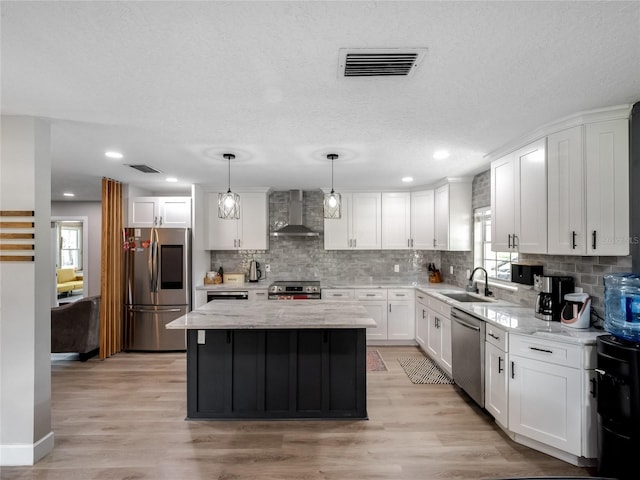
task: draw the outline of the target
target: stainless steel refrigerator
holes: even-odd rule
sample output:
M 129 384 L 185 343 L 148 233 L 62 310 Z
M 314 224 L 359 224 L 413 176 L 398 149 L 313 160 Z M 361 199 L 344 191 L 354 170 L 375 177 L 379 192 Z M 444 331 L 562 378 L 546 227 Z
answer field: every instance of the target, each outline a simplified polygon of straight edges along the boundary
M 124 263 L 125 286 L 124 315 L 124 350 L 153 351 L 173 351 L 186 349 L 185 330 L 166 330 L 165 325 L 191 310 L 191 230 L 186 228 L 125 228 L 124 233 L 125 258 Z

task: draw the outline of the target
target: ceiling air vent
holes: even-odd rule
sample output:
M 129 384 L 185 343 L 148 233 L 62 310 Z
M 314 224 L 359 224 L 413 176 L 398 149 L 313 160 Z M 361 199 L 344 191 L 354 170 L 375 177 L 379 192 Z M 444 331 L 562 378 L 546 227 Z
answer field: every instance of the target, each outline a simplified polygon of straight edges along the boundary
M 161 171 L 147 165 L 141 165 L 143 164 L 135 165 L 131 165 L 131 164 L 127 166 L 129 166 L 143 173 L 161 173 Z
M 390 49 L 341 49 L 340 54 L 339 75 L 346 77 L 368 77 L 411 76 L 418 66 L 426 52 L 426 48 L 413 48 L 399 49 L 394 48 Z

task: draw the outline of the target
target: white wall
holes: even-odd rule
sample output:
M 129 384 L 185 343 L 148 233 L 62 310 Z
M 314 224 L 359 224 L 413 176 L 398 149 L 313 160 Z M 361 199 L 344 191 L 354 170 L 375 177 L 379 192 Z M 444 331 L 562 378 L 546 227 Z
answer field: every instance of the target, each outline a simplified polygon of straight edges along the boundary
M 69 202 L 59 201 L 51 203 L 51 217 L 65 217 L 76 218 L 87 217 L 88 239 L 88 243 L 83 260 L 88 264 L 89 278 L 87 279 L 85 273 L 85 281 L 88 281 L 88 289 L 83 290 L 85 296 L 100 295 L 101 255 L 101 202 Z
M 35 262 L 0 262 L 0 465 L 29 465 L 36 462 L 53 448 L 53 433 L 51 429 L 50 306 L 50 292 L 53 287 L 51 272 L 52 256 L 50 237 L 50 187 L 51 181 L 50 150 L 50 126 L 43 121 L 28 117 L 3 116 L 1 120 L 0 193 L 0 210 L 35 210 Z

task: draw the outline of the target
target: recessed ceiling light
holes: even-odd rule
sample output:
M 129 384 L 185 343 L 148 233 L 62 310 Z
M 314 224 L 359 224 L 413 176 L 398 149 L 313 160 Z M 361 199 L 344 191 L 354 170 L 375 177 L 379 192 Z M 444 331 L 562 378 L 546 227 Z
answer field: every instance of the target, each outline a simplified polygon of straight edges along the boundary
M 178 180 L 177 178 L 173 177 L 167 177 L 166 180 L 168 182 L 177 182 Z
M 434 159 L 439 160 L 445 159 L 449 157 L 450 154 L 449 151 L 445 150 L 439 150 L 435 152 L 434 151 L 433 157 Z
M 73 193 L 69 192 L 65 192 L 64 191 L 63 196 L 69 197 L 73 197 L 76 195 Z
M 113 151 L 107 151 L 106 153 L 105 151 L 105 156 L 109 158 L 117 159 L 121 159 L 123 158 L 123 154 L 119 152 Z
M 414 181 L 413 177 L 408 176 L 401 178 L 402 182 L 409 183 Z

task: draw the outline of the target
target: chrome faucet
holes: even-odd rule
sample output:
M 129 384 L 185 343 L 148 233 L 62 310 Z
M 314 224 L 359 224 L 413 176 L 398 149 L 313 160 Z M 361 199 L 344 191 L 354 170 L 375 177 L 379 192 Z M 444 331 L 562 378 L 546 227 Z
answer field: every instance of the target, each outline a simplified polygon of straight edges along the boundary
M 489 290 L 488 278 L 488 274 L 486 270 L 482 267 L 476 267 L 472 272 L 469 278 L 469 282 L 466 288 L 467 291 L 471 292 L 478 293 L 477 283 L 473 281 L 474 274 L 477 270 L 481 270 L 485 273 L 485 277 L 484 296 L 488 297 L 493 295 L 493 292 Z

